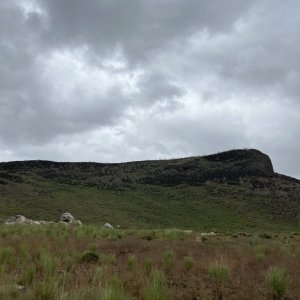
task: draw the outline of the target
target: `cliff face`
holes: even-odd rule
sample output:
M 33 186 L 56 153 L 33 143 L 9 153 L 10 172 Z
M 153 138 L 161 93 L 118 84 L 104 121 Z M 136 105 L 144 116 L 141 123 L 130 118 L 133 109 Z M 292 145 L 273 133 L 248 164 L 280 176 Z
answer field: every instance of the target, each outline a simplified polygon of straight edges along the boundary
M 217 154 L 209 155 L 202 158 L 210 161 L 217 162 L 225 164 L 232 164 L 236 166 L 240 167 L 240 171 L 244 174 L 253 174 L 266 175 L 268 176 L 274 174 L 273 166 L 271 160 L 269 156 L 257 150 L 253 149 L 247 150 L 233 150 L 224 152 Z
M 210 180 L 217 181 L 236 181 L 246 176 L 255 176 L 270 177 L 274 176 L 274 172 L 271 160 L 266 154 L 254 149 L 248 150 L 234 150 L 206 156 L 167 162 L 165 166 L 158 169 L 152 175 L 145 178 L 145 182 L 154 184 L 171 185 L 175 185 L 183 183 L 195 185 L 196 184 L 200 184 Z

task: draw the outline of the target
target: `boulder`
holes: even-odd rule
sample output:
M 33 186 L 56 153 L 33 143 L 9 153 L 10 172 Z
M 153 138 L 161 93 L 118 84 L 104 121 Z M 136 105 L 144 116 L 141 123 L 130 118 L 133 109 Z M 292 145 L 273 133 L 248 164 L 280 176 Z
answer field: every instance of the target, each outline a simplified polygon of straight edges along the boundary
M 68 212 L 66 212 L 62 214 L 60 218 L 60 222 L 71 224 L 77 223 L 76 222 L 76 221 L 73 215 Z
M 82 222 L 80 220 L 76 220 L 76 224 L 80 226 L 82 226 Z
M 114 229 L 114 228 L 111 224 L 107 223 L 105 223 L 102 228 L 105 229 Z

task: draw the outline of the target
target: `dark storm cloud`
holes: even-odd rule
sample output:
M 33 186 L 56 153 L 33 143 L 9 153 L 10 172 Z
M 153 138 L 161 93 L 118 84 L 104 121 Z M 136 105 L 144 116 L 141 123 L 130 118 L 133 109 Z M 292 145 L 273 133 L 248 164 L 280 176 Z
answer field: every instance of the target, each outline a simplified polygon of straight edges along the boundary
M 36 159 L 114 161 L 196 155 L 240 147 L 255 147 L 267 153 L 273 158 L 275 170 L 300 178 L 300 142 L 297 136 L 300 125 L 300 65 L 298 56 L 300 52 L 299 25 L 298 13 L 300 5 L 296 0 L 285 2 L 277 0 L 248 1 L 236 0 L 213 1 L 150 0 L 38 0 L 2 0 L 0 7 L 0 160 L 21 159 Z
M 191 0 L 187 1 L 175 0 L 160 1 L 138 0 L 126 0 L 122 1 L 110 0 L 91 0 L 86 4 L 79 0 L 43 0 L 38 2 L 47 13 L 47 21 L 48 25 L 45 35 L 45 40 L 54 46 L 77 45 L 86 44 L 97 49 L 101 53 L 106 51 L 110 52 L 114 47 L 120 46 L 125 52 L 126 56 L 135 61 L 140 58 L 144 58 L 152 51 L 173 40 L 178 40 L 196 32 L 204 27 L 213 32 L 222 32 L 230 30 L 234 21 L 239 18 L 240 14 L 251 5 L 246 1 L 226 0 L 221 2 L 216 0 L 208 1 Z

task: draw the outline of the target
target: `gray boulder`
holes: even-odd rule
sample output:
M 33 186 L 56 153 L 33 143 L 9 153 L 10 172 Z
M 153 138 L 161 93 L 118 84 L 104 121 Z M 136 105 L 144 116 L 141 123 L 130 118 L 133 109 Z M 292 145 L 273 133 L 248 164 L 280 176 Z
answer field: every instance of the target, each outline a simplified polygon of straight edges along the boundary
M 102 228 L 105 229 L 114 229 L 114 228 L 111 224 L 107 223 L 105 223 Z
M 71 224 L 77 223 L 76 222 L 76 221 L 73 215 L 68 212 L 66 212 L 62 214 L 60 218 L 60 222 Z

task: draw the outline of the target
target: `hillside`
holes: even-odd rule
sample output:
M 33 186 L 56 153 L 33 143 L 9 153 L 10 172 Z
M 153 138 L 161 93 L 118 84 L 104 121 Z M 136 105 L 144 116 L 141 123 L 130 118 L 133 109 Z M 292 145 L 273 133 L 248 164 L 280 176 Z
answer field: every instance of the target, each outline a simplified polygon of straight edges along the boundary
M 234 150 L 206 156 L 170 160 L 144 161 L 112 164 L 92 163 L 77 163 L 42 161 L 20 161 L 0 163 L 0 217 L 3 219 L 11 215 L 21 214 L 34 219 L 57 220 L 61 212 L 68 211 L 85 223 L 94 224 L 102 224 L 108 222 L 126 227 L 152 228 L 157 227 L 173 227 L 204 230 L 283 230 L 287 229 L 298 230 L 300 222 L 300 181 L 290 177 L 274 173 L 272 163 L 268 156 L 255 149 Z

